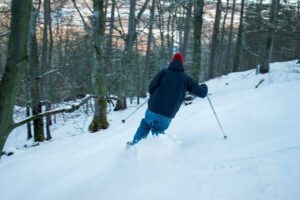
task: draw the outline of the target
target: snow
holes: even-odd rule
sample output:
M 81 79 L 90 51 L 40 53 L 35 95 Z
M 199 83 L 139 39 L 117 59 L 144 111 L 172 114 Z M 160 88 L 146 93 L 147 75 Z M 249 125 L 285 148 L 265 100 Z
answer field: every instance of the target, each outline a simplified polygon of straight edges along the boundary
M 271 73 L 255 75 L 255 70 L 230 74 L 207 82 L 212 103 L 228 138 L 224 140 L 207 99 L 197 99 L 190 105 L 182 107 L 164 135 L 157 137 L 150 136 L 126 151 L 125 142 L 131 140 L 136 129 L 146 110 L 146 105 L 124 123 L 120 121 L 130 114 L 138 105 L 132 105 L 125 111 L 109 113 L 110 128 L 93 134 L 86 131 L 92 115 L 86 115 L 81 111 L 65 115 L 65 120 L 59 115 L 58 123 L 52 127 L 53 140 L 31 148 L 24 148 L 23 145 L 33 141 L 26 141 L 26 126 L 20 127 L 11 134 L 4 149 L 14 151 L 14 156 L 3 156 L 0 163 L 0 191 L 2 200 L 21 199 L 39 200 L 44 199 L 70 199 L 149 200 L 236 200 L 294 200 L 300 197 L 299 185 L 300 181 L 300 123 L 300 66 L 294 61 L 271 64 Z M 265 79 L 256 90 L 255 87 L 261 79 Z

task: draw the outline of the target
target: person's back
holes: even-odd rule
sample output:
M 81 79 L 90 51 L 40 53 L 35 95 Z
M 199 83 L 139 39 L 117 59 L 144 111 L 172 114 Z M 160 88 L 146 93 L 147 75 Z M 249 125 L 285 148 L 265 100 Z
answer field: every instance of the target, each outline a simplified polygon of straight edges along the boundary
M 199 87 L 197 83 L 189 76 L 184 72 L 183 64 L 178 60 L 173 60 L 167 69 L 163 69 L 153 80 L 150 85 L 149 88 L 150 97 L 148 105 L 151 111 L 162 115 L 170 118 L 174 118 L 176 114 L 179 109 L 182 102 L 183 101 L 187 91 L 188 91 L 200 97 L 205 97 L 207 93 L 207 89 L 206 85 L 202 85 Z
M 168 127 L 171 121 L 175 116 L 178 111 L 187 91 L 188 91 L 196 95 L 196 96 L 204 98 L 207 94 L 208 90 L 205 84 L 200 85 L 184 72 L 184 68 L 183 66 L 184 60 L 181 54 L 177 52 L 173 57 L 172 61 L 167 69 L 161 70 L 154 78 L 151 83 L 149 87 L 149 91 L 150 97 L 148 104 L 148 109 L 146 112 L 145 117 L 141 122 L 139 127 L 132 141 L 127 144 L 131 145 L 135 144 L 143 138 L 146 138 L 151 129 L 153 135 L 163 134 Z

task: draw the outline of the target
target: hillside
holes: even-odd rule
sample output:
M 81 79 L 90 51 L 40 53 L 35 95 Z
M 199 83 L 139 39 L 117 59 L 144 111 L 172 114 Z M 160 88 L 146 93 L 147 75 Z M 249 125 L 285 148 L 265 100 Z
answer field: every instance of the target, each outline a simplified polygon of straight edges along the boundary
M 270 73 L 263 75 L 256 75 L 254 70 L 231 74 L 208 81 L 210 98 L 228 138 L 224 141 L 207 99 L 197 99 L 187 106 L 183 105 L 164 136 L 149 137 L 127 151 L 124 144 L 131 139 L 145 111 L 146 105 L 122 125 L 121 120 L 135 109 L 135 105 L 122 112 L 111 112 L 109 116 L 110 128 L 92 135 L 86 131 L 91 116 L 87 117 L 80 110 L 67 120 L 60 120 L 53 127 L 53 140 L 31 148 L 23 148 L 24 143 L 29 144 L 33 141 L 26 141 L 26 127 L 17 128 L 10 136 L 4 149 L 14 151 L 14 156 L 4 156 L 0 163 L 0 191 L 2 200 L 22 199 L 27 200 L 62 199 L 149 200 L 236 200 L 294 200 L 299 198 L 300 168 L 300 99 L 300 65 L 293 61 L 272 64 Z M 265 81 L 255 88 L 262 79 Z

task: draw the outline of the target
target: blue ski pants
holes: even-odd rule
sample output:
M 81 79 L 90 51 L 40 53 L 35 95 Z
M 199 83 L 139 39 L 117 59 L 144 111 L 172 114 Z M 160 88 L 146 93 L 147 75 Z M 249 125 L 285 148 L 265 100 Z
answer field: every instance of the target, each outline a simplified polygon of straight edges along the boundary
M 146 138 L 151 130 L 152 134 L 152 135 L 156 135 L 156 136 L 160 134 L 164 134 L 164 131 L 168 128 L 170 123 L 172 119 L 150 111 L 148 108 L 145 114 L 145 118 L 143 119 L 142 120 L 135 134 L 133 139 L 132 144 L 136 144 L 137 143 L 142 139 Z

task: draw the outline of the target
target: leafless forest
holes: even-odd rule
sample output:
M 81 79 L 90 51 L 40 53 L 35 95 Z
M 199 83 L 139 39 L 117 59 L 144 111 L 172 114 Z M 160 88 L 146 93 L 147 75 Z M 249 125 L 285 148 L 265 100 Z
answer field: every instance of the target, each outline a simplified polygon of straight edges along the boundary
M 53 115 L 62 112 L 71 112 L 86 104 L 93 106 L 94 118 L 89 127 L 90 133 L 109 127 L 107 116 L 107 103 L 115 102 L 115 111 L 125 109 L 131 99 L 146 97 L 149 82 L 158 71 L 168 65 L 174 52 L 181 52 L 185 58 L 185 68 L 199 83 L 226 74 L 256 68 L 258 73 L 269 73 L 269 62 L 300 59 L 300 1 L 260 0 L 219 0 L 213 1 L 193 0 L 33 0 L 0 0 L 0 148 L 2 149 L 8 135 L 17 126 L 28 123 L 28 137 L 40 142 L 51 139 L 50 129 Z M 22 122 L 15 122 L 13 118 L 14 105 L 27 107 L 27 114 Z M 82 99 L 81 103 L 68 109 L 55 110 L 55 104 L 74 99 Z

